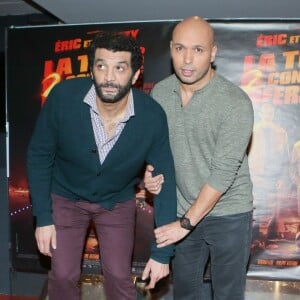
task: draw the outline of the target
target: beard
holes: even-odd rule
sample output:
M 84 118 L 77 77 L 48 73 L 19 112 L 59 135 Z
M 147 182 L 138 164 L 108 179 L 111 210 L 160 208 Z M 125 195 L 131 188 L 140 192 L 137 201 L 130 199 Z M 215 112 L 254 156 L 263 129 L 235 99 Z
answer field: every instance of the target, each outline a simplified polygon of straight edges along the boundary
M 95 88 L 97 95 L 102 102 L 107 103 L 116 103 L 120 101 L 127 95 L 131 88 L 132 84 L 132 80 L 133 76 L 131 76 L 127 83 L 124 85 L 115 84 L 111 82 L 101 83 L 103 84 L 98 84 L 94 81 Z M 105 94 L 102 92 L 102 88 L 113 88 L 117 89 L 117 93 L 113 95 L 114 94 L 109 95 Z

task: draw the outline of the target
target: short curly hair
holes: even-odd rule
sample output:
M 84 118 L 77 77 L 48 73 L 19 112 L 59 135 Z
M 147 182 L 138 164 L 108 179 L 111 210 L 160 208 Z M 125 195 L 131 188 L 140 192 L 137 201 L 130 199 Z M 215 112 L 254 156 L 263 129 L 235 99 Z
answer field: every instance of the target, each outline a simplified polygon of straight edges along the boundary
M 134 73 L 141 68 L 143 60 L 142 53 L 139 45 L 136 40 L 131 37 L 121 33 L 115 32 L 110 32 L 106 31 L 100 33 L 96 35 L 92 42 L 90 46 L 89 57 L 89 66 L 91 70 L 94 64 L 95 54 L 96 50 L 100 48 L 106 49 L 114 52 L 123 51 L 131 53 L 131 66 Z

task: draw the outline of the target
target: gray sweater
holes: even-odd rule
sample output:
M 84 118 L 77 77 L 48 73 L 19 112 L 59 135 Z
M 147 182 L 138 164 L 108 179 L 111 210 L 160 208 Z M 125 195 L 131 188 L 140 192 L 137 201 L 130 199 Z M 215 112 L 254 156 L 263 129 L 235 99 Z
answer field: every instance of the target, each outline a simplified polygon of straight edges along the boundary
M 197 197 L 202 186 L 206 183 L 223 194 L 219 201 L 209 214 L 213 216 L 228 215 L 251 211 L 253 202 L 252 191 L 252 183 L 250 177 L 246 152 L 253 127 L 253 110 L 251 101 L 245 92 L 217 73 L 205 87 L 195 92 L 192 98 L 185 107 L 181 107 L 181 101 L 179 83 L 175 75 L 172 75 L 158 83 L 152 90 L 152 95 L 162 106 L 167 114 L 171 146 L 175 162 L 178 204 L 178 217 L 184 214 Z

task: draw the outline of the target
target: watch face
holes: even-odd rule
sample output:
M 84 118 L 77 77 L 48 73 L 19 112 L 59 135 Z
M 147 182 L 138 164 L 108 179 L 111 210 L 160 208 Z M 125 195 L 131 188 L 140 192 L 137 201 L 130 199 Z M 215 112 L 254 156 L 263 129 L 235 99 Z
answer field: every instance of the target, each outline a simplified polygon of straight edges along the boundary
M 188 230 L 191 230 L 195 227 L 190 224 L 190 220 L 184 216 L 180 219 L 180 221 L 181 227 Z
M 189 223 L 187 219 L 185 218 L 183 218 L 182 221 L 182 226 L 186 228 L 187 227 L 189 226 Z

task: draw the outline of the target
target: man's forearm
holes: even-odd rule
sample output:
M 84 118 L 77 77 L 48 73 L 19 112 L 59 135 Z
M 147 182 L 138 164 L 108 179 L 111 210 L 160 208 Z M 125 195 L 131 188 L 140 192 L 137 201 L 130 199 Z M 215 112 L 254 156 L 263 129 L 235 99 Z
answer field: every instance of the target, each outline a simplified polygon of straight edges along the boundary
M 200 222 L 213 208 L 221 197 L 222 193 L 216 190 L 206 183 L 201 189 L 199 193 L 197 198 L 193 204 L 188 210 L 185 215 L 190 221 L 192 226 L 194 226 Z

